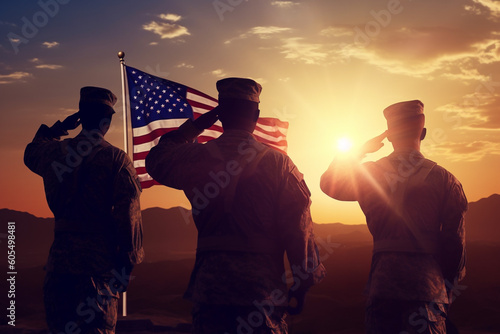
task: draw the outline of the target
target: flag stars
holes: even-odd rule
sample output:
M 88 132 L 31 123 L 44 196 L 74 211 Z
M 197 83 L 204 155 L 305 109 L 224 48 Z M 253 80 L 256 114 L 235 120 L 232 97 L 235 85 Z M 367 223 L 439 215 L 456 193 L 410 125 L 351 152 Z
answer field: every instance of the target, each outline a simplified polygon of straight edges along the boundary
M 156 114 L 160 114 L 161 111 L 159 110 L 155 111 L 158 113 Z

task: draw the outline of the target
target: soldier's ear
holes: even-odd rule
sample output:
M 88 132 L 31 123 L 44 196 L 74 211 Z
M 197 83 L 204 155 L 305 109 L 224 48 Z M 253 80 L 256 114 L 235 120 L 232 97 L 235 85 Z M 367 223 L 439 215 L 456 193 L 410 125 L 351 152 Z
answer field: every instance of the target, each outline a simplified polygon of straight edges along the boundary
M 422 141 L 426 136 L 426 132 L 427 132 L 426 128 L 423 128 L 421 133 L 420 140 Z

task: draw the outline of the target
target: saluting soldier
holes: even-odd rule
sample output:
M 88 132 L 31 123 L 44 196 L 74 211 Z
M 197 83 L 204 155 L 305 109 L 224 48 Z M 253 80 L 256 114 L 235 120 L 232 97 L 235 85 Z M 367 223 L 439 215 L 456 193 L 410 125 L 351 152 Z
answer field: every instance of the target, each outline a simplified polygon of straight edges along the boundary
M 391 334 L 396 333 L 446 333 L 446 320 L 448 308 L 453 298 L 453 287 L 465 276 L 465 244 L 464 215 L 467 209 L 467 201 L 460 182 L 448 171 L 422 155 L 419 147 L 426 134 L 424 108 L 422 101 L 415 100 L 397 103 L 385 108 L 384 113 L 388 127 L 387 131 L 367 142 L 357 157 L 336 158 L 321 178 L 321 190 L 332 198 L 344 201 L 358 201 L 363 211 L 374 242 L 371 268 L 367 289 L 368 298 L 366 312 L 367 333 Z M 394 149 L 393 153 L 377 161 L 361 163 L 362 157 L 383 147 L 382 140 L 387 136 Z
M 24 158 L 26 166 L 35 173 L 43 177 L 47 202 L 55 218 L 54 240 L 49 254 L 44 285 L 44 301 L 48 328 L 53 333 L 79 332 L 84 333 L 114 333 L 117 319 L 117 300 L 119 293 L 126 290 L 133 266 L 141 262 L 144 256 L 142 245 L 142 222 L 139 199 L 141 188 L 134 168 L 128 155 L 123 151 L 107 142 L 104 137 L 109 128 L 117 97 L 110 91 L 97 87 L 83 87 L 80 92 L 79 112 L 69 116 L 62 122 L 58 121 L 51 127 L 41 125 L 33 140 L 26 148 Z M 61 136 L 68 135 L 67 130 L 76 129 L 81 122 L 83 129 L 75 138 L 60 140 Z
M 146 170 L 155 180 L 169 187 L 183 190 L 191 203 L 194 221 L 198 230 L 198 239 L 196 261 L 185 297 L 195 302 L 192 312 L 194 333 L 287 333 L 287 327 L 285 319 L 286 311 L 295 314 L 301 311 L 307 290 L 324 277 L 325 270 L 319 259 L 318 250 L 314 241 L 312 220 L 310 214 L 310 194 L 302 175 L 289 157 L 258 142 L 252 134 L 259 116 L 259 100 L 261 85 L 250 79 L 240 78 L 226 78 L 217 82 L 219 97 L 219 106 L 194 121 L 188 120 L 179 129 L 163 135 L 158 144 L 151 150 L 146 159 Z M 223 124 L 223 135 L 205 144 L 192 143 L 198 136 L 218 120 Z M 286 284 L 293 279 L 285 272 L 284 259 L 285 250 L 292 269 L 294 283 L 289 292 Z M 292 306 L 288 307 L 289 298 Z

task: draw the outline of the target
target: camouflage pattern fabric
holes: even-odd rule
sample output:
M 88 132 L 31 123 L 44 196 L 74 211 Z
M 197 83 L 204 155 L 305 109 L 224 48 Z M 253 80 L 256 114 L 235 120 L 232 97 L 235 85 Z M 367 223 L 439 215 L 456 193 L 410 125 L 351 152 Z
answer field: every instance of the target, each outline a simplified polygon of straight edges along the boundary
M 374 244 L 381 241 L 388 242 L 389 247 L 384 251 L 374 251 L 366 292 L 368 296 L 368 315 L 369 333 L 400 333 L 381 330 L 386 322 L 392 324 L 409 320 L 402 312 L 408 309 L 408 305 L 432 305 L 442 310 L 441 316 L 446 317 L 446 310 L 453 299 L 451 292 L 455 284 L 465 277 L 465 233 L 464 218 L 468 203 L 460 183 L 449 171 L 435 164 L 425 178 L 416 184 L 411 182 L 412 176 L 417 174 L 427 160 L 420 152 L 411 150 L 397 150 L 387 157 L 378 161 L 361 164 L 357 161 L 349 160 L 335 160 L 323 177 L 330 181 L 329 185 L 342 200 L 357 200 L 365 215 L 368 227 L 373 237 Z M 395 207 L 393 196 L 400 186 L 406 186 L 401 202 L 406 214 L 411 217 L 417 230 L 418 238 Z M 433 242 L 436 251 L 426 252 L 396 249 L 401 246 L 401 241 L 409 241 L 417 245 L 422 242 Z M 439 328 L 424 333 L 441 333 Z M 392 305 L 390 310 L 383 310 L 385 304 Z M 435 325 L 441 329 L 441 320 Z M 398 246 L 391 250 L 390 243 Z
M 128 275 L 135 264 L 142 262 L 144 255 L 142 244 L 142 220 L 139 201 L 141 188 L 130 158 L 121 150 L 111 145 L 96 131 L 84 130 L 74 138 L 60 141 L 59 137 L 68 133 L 61 126 L 60 121 L 50 128 L 42 124 L 31 144 L 27 145 L 24 158 L 25 164 L 34 172 L 43 177 L 46 198 L 55 218 L 54 240 L 50 250 L 46 267 L 47 273 L 44 290 L 47 324 L 53 333 L 76 331 L 81 328 L 83 333 L 113 333 L 116 322 L 118 293 L 124 291 L 128 284 Z M 109 281 L 116 275 L 122 275 L 120 284 L 110 288 Z
M 287 328 L 285 308 L 266 308 L 260 309 L 253 307 L 245 306 L 223 305 L 217 305 L 196 303 L 193 308 L 192 312 L 193 324 L 192 334 L 205 334 L 210 333 L 219 334 L 233 334 L 242 333 L 265 334 L 284 334 L 288 333 Z
M 325 274 L 325 267 L 320 263 L 318 250 L 314 240 L 313 227 L 310 211 L 310 193 L 301 174 L 289 157 L 258 142 L 249 132 L 237 130 L 226 131 L 217 139 L 205 144 L 191 143 L 199 133 L 190 120 L 177 130 L 164 135 L 157 146 L 152 149 L 145 160 L 148 173 L 157 181 L 167 186 L 183 190 L 192 205 L 193 218 L 198 230 L 198 248 L 195 266 L 185 297 L 199 303 L 225 305 L 252 306 L 254 301 L 273 300 L 279 304 L 287 304 L 284 263 L 283 259 L 285 250 L 292 268 L 296 273 L 297 283 L 304 291 L 321 280 Z M 245 167 L 252 166 L 252 161 L 262 153 L 261 158 L 250 174 Z M 216 240 L 208 250 L 201 246 L 202 240 Z
M 53 127 L 41 126 L 32 142 L 26 147 L 24 160 L 26 165 L 34 172 L 43 177 L 46 196 L 49 206 L 55 217 L 55 233 L 47 264 L 47 271 L 80 275 L 88 275 L 109 273 L 113 269 L 118 270 L 141 262 L 144 256 L 142 245 L 142 221 L 139 198 L 141 190 L 137 176 L 129 157 L 121 150 L 108 143 L 100 134 L 84 130 L 74 138 L 60 141 L 53 135 L 57 124 Z
M 47 324 L 48 328 L 51 333 L 89 333 L 110 334 L 115 332 L 115 327 L 117 320 L 117 313 L 118 293 L 111 287 L 106 279 L 93 277 L 82 275 L 60 274 L 56 273 L 47 273 L 44 284 L 44 300 Z
M 416 301 L 406 301 L 378 298 L 373 298 L 370 302 L 366 309 L 366 319 L 367 334 L 446 334 L 446 313 L 443 305 L 432 303 Z

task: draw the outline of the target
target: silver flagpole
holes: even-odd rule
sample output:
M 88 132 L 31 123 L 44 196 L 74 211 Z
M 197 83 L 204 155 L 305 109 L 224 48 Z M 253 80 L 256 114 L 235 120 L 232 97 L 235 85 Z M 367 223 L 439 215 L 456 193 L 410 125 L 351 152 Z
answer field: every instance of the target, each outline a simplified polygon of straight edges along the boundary
M 124 150 L 128 155 L 128 121 L 127 112 L 126 89 L 125 65 L 124 59 L 125 54 L 122 50 L 117 54 L 120 61 L 121 69 L 122 93 L 123 114 L 124 134 Z M 122 295 L 122 316 L 125 317 L 127 316 L 127 294 L 125 290 Z

